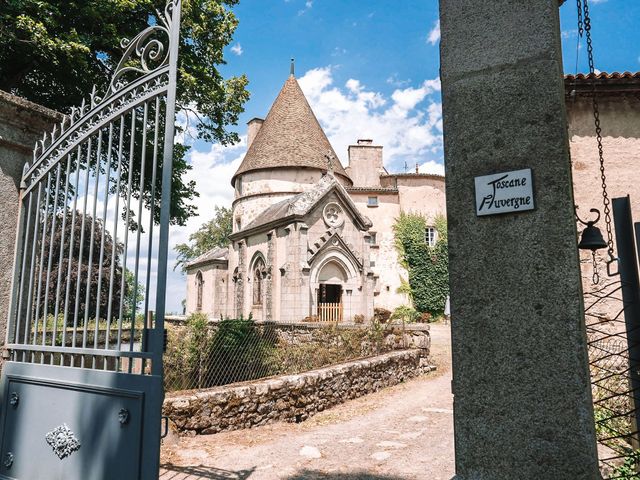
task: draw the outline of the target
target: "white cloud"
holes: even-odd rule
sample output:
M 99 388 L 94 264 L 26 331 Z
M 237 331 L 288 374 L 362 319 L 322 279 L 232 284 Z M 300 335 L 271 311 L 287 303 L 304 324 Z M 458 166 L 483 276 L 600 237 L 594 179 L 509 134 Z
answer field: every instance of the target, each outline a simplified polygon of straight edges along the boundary
M 304 9 L 299 10 L 298 12 L 298 16 L 300 16 L 304 14 L 313 7 L 313 0 L 306 0 Z
M 445 175 L 444 164 L 433 160 L 430 160 L 426 162 L 419 165 L 419 173 L 426 173 L 440 175 Z
M 434 26 L 429 33 L 426 41 L 432 45 L 435 45 L 440 39 L 441 34 L 440 27 L 440 22 L 441 21 L 437 20 L 434 25 Z
M 233 47 L 232 45 L 231 50 L 235 55 L 239 56 L 243 54 L 243 50 L 240 43 L 238 41 Z
M 431 96 L 440 90 L 440 81 L 436 79 L 423 81 L 420 85 L 396 89 L 389 97 L 369 89 L 357 79 L 349 79 L 342 89 L 335 85 L 331 67 L 311 69 L 299 79 L 299 83 L 343 164 L 347 163 L 347 147 L 360 138 L 372 138 L 376 144 L 384 146 L 385 163 L 392 170 L 399 170 L 405 160 L 410 164 L 424 160 L 425 154 L 441 156 L 442 134 L 441 104 Z
M 213 217 L 215 206 L 230 206 L 235 194 L 230 182 L 233 175 L 238 168 L 246 151 L 246 134 L 238 144 L 225 147 L 219 144 L 213 144 L 206 150 L 191 149 L 188 155 L 188 159 L 193 168 L 184 176 L 187 182 L 192 180 L 196 182 L 195 190 L 200 194 L 193 202 L 197 208 L 197 215 L 189 219 L 184 227 L 175 226 L 171 227 L 169 235 L 169 247 L 167 291 L 171 293 L 167 297 L 167 311 L 181 311 L 180 301 L 186 297 L 186 288 L 185 277 L 179 269 L 173 270 L 177 257 L 174 248 L 176 244 L 188 242 L 189 236 L 193 233 L 204 223 Z

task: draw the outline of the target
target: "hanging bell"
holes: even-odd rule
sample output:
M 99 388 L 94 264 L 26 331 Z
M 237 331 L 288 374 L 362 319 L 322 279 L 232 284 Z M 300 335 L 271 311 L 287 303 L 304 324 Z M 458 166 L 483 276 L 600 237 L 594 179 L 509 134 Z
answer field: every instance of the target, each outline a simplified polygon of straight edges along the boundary
M 586 228 L 582 232 L 580 241 L 578 245 L 579 249 L 595 251 L 607 247 L 607 243 L 604 239 L 602 234 L 599 228 L 594 225 L 595 222 L 588 222 Z

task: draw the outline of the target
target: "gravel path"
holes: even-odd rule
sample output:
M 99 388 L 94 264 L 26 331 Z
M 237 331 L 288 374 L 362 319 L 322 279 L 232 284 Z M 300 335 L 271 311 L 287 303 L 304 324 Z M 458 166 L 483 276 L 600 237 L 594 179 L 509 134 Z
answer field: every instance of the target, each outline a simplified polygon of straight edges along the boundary
M 436 372 L 352 401 L 325 411 L 300 424 L 277 423 L 253 429 L 186 438 L 169 438 L 163 446 L 161 480 L 239 479 L 259 480 L 276 479 L 392 480 L 409 479 L 439 480 L 451 479 L 454 473 L 453 438 L 449 326 L 432 325 L 432 355 L 438 368 Z

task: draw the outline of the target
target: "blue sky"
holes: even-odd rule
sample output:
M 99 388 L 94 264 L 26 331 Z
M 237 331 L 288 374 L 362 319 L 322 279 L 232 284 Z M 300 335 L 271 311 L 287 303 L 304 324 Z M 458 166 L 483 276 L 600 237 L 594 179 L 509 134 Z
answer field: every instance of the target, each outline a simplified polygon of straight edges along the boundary
M 403 171 L 405 163 L 412 171 L 418 163 L 422 172 L 442 172 L 442 155 L 441 108 L 438 76 L 439 62 L 438 0 L 242 0 L 234 10 L 239 20 L 235 38 L 226 51 L 227 64 L 221 68 L 224 75 L 247 74 L 251 98 L 236 130 L 244 139 L 239 145 L 226 148 L 194 142 L 190 158 L 194 168 L 190 175 L 196 182 L 201 195 L 197 202 L 200 215 L 190 220 L 187 227 L 172 229 L 171 244 L 187 241 L 188 235 L 212 217 L 214 204 L 230 206 L 233 194 L 229 181 L 245 152 L 245 122 L 254 117 L 264 117 L 289 73 L 289 58 L 295 57 L 296 74 L 312 107 L 341 160 L 346 164 L 346 146 L 359 138 L 373 138 L 374 142 L 384 145 L 385 163 L 390 171 Z M 590 0 L 596 65 L 600 71 L 639 71 L 640 65 L 640 0 Z M 577 28 L 575 0 L 569 0 L 560 8 L 565 73 L 574 73 L 578 51 L 579 71 L 588 72 L 585 39 L 577 51 Z M 171 271 L 168 291 L 177 293 L 168 302 L 168 310 L 178 311 L 185 291 L 184 276 Z M 170 252 L 171 262 L 176 255 Z

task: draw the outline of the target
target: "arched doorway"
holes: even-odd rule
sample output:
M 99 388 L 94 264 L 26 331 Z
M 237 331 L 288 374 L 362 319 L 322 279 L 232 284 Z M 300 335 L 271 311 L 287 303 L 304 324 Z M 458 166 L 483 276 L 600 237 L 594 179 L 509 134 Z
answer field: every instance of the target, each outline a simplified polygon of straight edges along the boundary
M 325 322 L 339 322 L 343 321 L 343 304 L 342 300 L 344 284 L 346 283 L 348 278 L 347 273 L 341 265 L 335 261 L 328 261 L 320 270 L 318 276 L 318 288 L 316 294 L 318 320 Z

